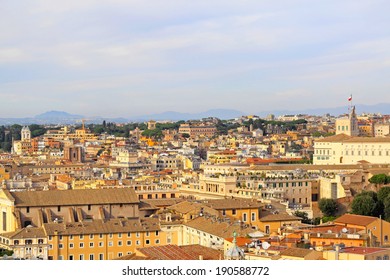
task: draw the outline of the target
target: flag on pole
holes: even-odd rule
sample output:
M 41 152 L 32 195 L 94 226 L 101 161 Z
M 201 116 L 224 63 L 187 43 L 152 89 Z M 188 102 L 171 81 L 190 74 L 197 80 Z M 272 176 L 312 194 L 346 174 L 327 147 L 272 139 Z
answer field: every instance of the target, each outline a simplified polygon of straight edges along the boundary
M 348 101 L 352 101 L 352 96 L 351 94 L 348 98 Z

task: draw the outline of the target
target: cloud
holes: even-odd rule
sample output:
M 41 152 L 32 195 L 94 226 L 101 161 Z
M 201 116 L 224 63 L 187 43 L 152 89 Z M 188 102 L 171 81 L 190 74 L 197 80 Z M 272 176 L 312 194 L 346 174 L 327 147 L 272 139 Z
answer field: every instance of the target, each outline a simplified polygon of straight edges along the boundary
M 204 1 L 161 1 L 121 0 L 100 1 L 96 0 L 54 2 L 46 0 L 26 1 L 24 6 L 10 0 L 4 5 L 0 25 L 8 27 L 0 29 L 0 80 L 0 94 L 14 94 L 13 102 L 18 99 L 22 103 L 32 94 L 37 98 L 26 105 L 36 107 L 38 112 L 44 107 L 57 106 L 90 110 L 91 114 L 98 114 L 99 110 L 110 108 L 116 113 L 127 113 L 126 104 L 137 100 L 136 110 L 159 110 L 181 108 L 198 111 L 222 104 L 226 107 L 245 109 L 289 107 L 309 107 L 320 100 L 331 102 L 322 98 L 328 90 L 327 96 L 336 98 L 336 92 L 354 83 L 368 91 L 370 87 L 375 88 L 367 102 L 376 98 L 386 101 L 389 97 L 383 93 L 388 85 L 390 53 L 390 20 L 387 14 L 388 2 L 378 0 L 368 1 L 328 1 L 320 3 L 304 0 L 289 2 L 279 0 L 273 1 L 224 1 L 220 0 Z M 3 114 L 12 114 L 10 109 L 0 103 Z M 296 99 L 295 104 L 286 100 Z M 150 100 L 157 101 L 151 107 Z M 116 100 L 111 106 L 110 100 Z
M 16 63 L 25 62 L 31 59 L 31 58 L 23 49 L 17 48 L 0 48 L 0 64 L 9 63 Z

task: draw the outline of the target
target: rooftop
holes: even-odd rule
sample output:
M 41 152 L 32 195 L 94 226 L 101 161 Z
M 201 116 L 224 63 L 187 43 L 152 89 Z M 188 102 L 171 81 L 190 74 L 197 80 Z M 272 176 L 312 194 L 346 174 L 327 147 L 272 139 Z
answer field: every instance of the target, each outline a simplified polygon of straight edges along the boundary
M 10 192 L 10 195 L 14 198 L 16 207 L 37 206 L 54 206 L 77 205 L 115 204 L 121 204 L 138 203 L 139 201 L 133 189 L 131 188 L 111 188 L 107 189 L 94 189 L 72 190 L 62 190 L 38 191 Z
M 344 215 L 340 217 L 335 220 L 334 221 L 335 224 L 349 224 L 363 226 L 367 226 L 377 220 L 379 219 L 376 217 L 365 216 L 361 215 L 349 214 L 344 214 Z

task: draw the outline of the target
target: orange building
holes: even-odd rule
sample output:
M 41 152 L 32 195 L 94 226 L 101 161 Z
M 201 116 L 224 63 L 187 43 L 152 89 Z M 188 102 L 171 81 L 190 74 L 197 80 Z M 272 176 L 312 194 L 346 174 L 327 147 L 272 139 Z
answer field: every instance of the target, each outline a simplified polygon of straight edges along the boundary
M 355 228 L 361 231 L 361 232 L 372 236 L 370 239 L 370 244 L 367 246 L 389 246 L 390 244 L 389 238 L 390 234 L 390 223 L 376 217 L 365 216 L 361 215 L 346 214 L 334 220 L 334 224 L 343 226 L 349 228 Z
M 49 247 L 48 256 L 48 260 L 110 260 L 134 253 L 137 248 L 141 248 L 163 244 L 166 239 L 163 232 L 160 229 L 158 219 L 147 218 L 143 219 L 134 218 L 134 219 L 123 219 L 99 220 L 93 220 L 86 222 L 64 223 L 65 224 L 57 223 L 45 224 L 43 227 L 47 235 Z

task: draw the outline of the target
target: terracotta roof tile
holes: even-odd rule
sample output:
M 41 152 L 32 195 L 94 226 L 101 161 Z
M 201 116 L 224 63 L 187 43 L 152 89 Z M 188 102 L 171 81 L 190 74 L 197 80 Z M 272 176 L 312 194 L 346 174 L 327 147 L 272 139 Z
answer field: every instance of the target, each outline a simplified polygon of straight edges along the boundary
M 13 232 L 2 233 L 1 235 L 8 238 L 18 239 L 33 238 L 37 238 L 41 237 L 42 238 L 46 237 L 45 233 L 43 229 L 44 228 L 29 227 L 25 227 L 27 228 L 20 229 Z
M 176 245 L 166 245 L 162 246 L 157 246 L 142 248 L 138 248 L 137 250 L 142 254 L 147 257 L 157 260 L 192 260 L 197 259 L 192 255 L 186 252 L 178 246 Z
M 288 256 L 302 258 L 306 257 L 306 256 L 312 252 L 313 251 L 309 249 L 297 248 L 289 248 L 287 249 L 282 251 L 281 254 L 283 256 Z
M 260 221 L 264 222 L 277 221 L 301 221 L 302 219 L 302 218 L 292 215 L 285 213 L 272 214 L 271 212 L 267 211 L 262 211 Z
M 340 217 L 335 220 L 334 221 L 335 224 L 350 224 L 362 226 L 367 226 L 377 220 L 379 218 L 373 217 L 360 215 L 348 214 L 344 214 L 344 215 Z
M 374 253 L 382 252 L 386 251 L 390 251 L 390 249 L 388 248 L 369 247 L 345 247 L 347 248 L 343 248 L 341 252 L 344 253 L 357 254 L 362 255 L 366 255 Z
M 231 223 L 220 221 L 217 219 L 203 217 L 199 217 L 184 224 L 187 226 L 210 234 L 216 236 L 226 239 L 232 236 L 235 230 L 239 236 L 245 236 L 254 231 L 249 228 L 244 228 L 237 223 Z
M 223 253 L 220 251 L 216 249 L 211 248 L 199 245 L 200 244 L 195 244 L 193 245 L 188 245 L 180 246 L 181 249 L 191 255 L 195 257 L 195 259 L 199 259 L 200 256 L 202 256 L 203 260 L 218 260 L 223 259 Z

